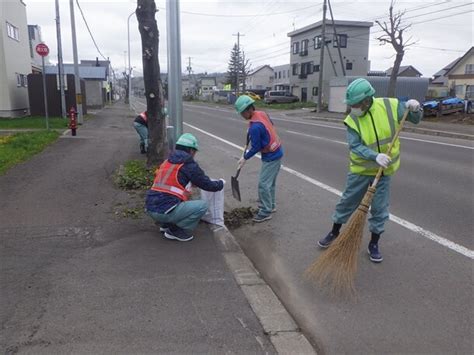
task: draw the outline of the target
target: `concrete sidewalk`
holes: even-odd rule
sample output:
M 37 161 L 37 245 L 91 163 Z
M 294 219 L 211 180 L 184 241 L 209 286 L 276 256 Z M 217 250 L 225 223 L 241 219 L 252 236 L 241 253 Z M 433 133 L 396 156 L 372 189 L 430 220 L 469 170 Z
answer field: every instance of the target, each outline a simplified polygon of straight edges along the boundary
M 2 270 L 0 281 L 2 304 L 0 311 L 0 344 L 4 353 L 26 353 L 43 354 L 66 353 L 142 354 L 146 353 L 213 354 L 230 353 L 234 354 L 315 353 L 294 322 L 224 228 L 212 231 L 206 224 L 199 225 L 192 242 L 182 243 L 165 240 L 149 217 L 142 215 L 137 219 L 122 217 L 129 212 L 143 209 L 143 196 L 118 190 L 113 184 L 114 175 L 121 164 L 130 159 L 143 159 L 138 150 L 138 137 L 132 126 L 133 115 L 124 104 L 116 104 L 101 111 L 78 130 L 76 137 L 63 136 L 54 144 L 27 162 L 13 168 L 0 178 L 0 254 Z

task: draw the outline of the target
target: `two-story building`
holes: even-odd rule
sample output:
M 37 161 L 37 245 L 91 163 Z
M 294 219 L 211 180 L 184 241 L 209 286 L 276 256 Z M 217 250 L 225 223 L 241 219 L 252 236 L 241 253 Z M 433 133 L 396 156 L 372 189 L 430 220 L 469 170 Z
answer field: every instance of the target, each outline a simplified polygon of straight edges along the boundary
M 448 78 L 448 87 L 454 90 L 455 95 L 459 98 L 464 99 L 474 99 L 474 47 L 471 47 L 445 74 Z
M 318 87 L 319 75 L 323 75 L 322 94 L 323 104 L 328 105 L 329 82 L 332 77 L 343 76 L 341 65 L 338 52 L 338 46 L 341 51 L 343 65 L 347 76 L 366 76 L 370 66 L 368 58 L 370 29 L 373 25 L 373 22 L 348 21 L 335 20 L 333 25 L 330 20 L 326 20 L 326 28 L 323 72 L 321 74 L 320 61 L 321 49 L 323 45 L 322 36 L 322 21 L 307 26 L 288 33 L 291 40 L 290 69 L 290 91 L 299 97 L 301 101 L 316 101 L 320 88 Z
M 275 90 L 279 90 L 290 91 L 290 64 L 286 64 L 284 65 L 274 66 L 273 69 L 274 73 L 273 88 Z
M 27 23 L 26 8 L 25 4 L 22 0 L 0 1 L 0 117 L 15 117 L 28 114 L 29 110 L 29 105 L 27 85 L 27 76 L 32 70 Z
M 246 90 L 252 91 L 253 90 L 271 90 L 273 82 L 274 70 L 268 65 L 264 65 L 250 71 L 245 80 L 246 86 Z

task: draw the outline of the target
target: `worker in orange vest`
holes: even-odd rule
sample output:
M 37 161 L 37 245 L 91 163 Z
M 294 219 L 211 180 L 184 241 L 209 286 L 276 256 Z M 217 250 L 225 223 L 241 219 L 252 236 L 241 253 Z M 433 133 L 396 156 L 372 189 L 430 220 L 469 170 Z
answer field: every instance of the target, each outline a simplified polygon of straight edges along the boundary
M 269 117 L 265 112 L 255 110 L 253 99 L 246 95 L 242 95 L 235 101 L 235 109 L 243 118 L 249 122 L 248 135 L 251 145 L 251 149 L 243 154 L 245 155 L 238 161 L 240 169 L 251 157 L 260 152 L 261 156 L 262 165 L 260 173 L 258 186 L 259 208 L 257 215 L 253 217 L 253 221 L 259 223 L 272 219 L 272 213 L 276 211 L 275 193 L 277 177 L 281 166 L 281 160 L 283 156 L 283 150 L 280 139 L 272 122 Z

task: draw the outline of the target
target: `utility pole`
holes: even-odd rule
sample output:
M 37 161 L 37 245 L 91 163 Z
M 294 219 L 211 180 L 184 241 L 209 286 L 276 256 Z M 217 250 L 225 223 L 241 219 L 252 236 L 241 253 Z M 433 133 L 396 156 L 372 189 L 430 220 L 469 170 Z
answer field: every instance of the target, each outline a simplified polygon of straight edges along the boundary
M 183 131 L 182 111 L 182 107 L 181 56 L 180 23 L 180 19 L 179 0 L 166 0 L 167 22 L 167 29 L 168 36 L 167 40 L 168 50 L 168 89 L 169 115 L 174 127 L 174 135 L 172 143 L 174 144 Z
M 59 0 L 55 0 L 56 20 L 57 43 L 58 55 L 58 75 L 60 91 L 61 103 L 61 117 L 66 119 L 66 114 L 67 110 L 66 105 L 64 87 L 64 79 L 63 75 L 64 71 L 62 55 L 61 31 L 60 24 Z
M 320 66 L 318 86 L 318 94 L 317 111 L 318 113 L 322 111 L 321 109 L 322 103 L 323 81 L 324 69 L 324 52 L 326 41 L 325 37 L 326 25 L 327 0 L 324 0 L 323 7 L 323 17 L 322 24 L 321 41 Z
M 130 39 L 130 20 L 131 16 L 135 14 L 135 10 L 128 16 L 127 23 L 127 27 L 128 47 L 128 102 L 130 106 L 131 104 L 131 82 L 132 84 L 131 77 L 131 73 L 132 71 L 131 64 Z
M 242 61 L 241 57 L 240 46 L 240 37 L 245 35 L 238 32 L 237 34 L 233 34 L 233 36 L 237 36 L 237 42 L 239 61 L 239 67 L 237 71 L 237 79 L 236 96 L 238 96 L 240 89 L 240 77 L 239 79 L 241 61 Z
M 80 81 L 78 60 L 77 43 L 76 36 L 75 23 L 74 8 L 74 4 L 73 0 L 70 0 L 70 5 L 71 27 L 72 36 L 73 54 L 74 62 L 75 84 L 76 97 L 77 109 L 77 116 L 79 124 L 83 124 L 83 116 L 82 95 Z
M 334 31 L 335 38 L 337 39 L 337 47 L 343 75 L 344 77 L 346 74 L 342 56 L 341 49 L 340 45 L 339 40 L 340 39 L 337 33 L 336 27 L 334 19 L 331 5 L 330 0 L 328 0 L 328 4 L 330 12 L 332 23 L 332 24 Z M 329 53 L 329 48 L 328 51 Z
M 188 65 L 186 69 L 188 72 L 188 76 L 189 88 L 191 92 L 194 98 L 194 85 L 191 91 L 191 75 L 192 71 L 191 60 L 193 58 L 189 57 L 188 58 Z

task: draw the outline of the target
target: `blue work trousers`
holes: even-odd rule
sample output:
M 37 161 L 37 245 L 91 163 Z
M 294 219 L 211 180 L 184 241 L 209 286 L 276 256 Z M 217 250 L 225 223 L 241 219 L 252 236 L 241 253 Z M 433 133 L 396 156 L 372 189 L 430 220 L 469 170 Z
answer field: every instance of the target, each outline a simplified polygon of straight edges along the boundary
M 203 200 L 193 200 L 179 203 L 175 208 L 168 213 L 164 214 L 148 211 L 147 212 L 154 220 L 160 223 L 164 223 L 173 224 L 177 226 L 182 229 L 190 231 L 195 229 L 199 222 L 201 218 L 206 212 L 208 208 L 208 203 Z
M 342 196 L 336 207 L 333 217 L 334 223 L 342 224 L 346 223 L 352 214 L 357 208 L 362 200 L 368 188 L 375 178 L 374 176 L 367 176 L 349 173 L 347 179 L 346 186 Z M 384 225 L 389 217 L 389 210 L 390 186 L 391 176 L 382 176 L 377 185 L 375 195 L 374 195 L 370 210 L 371 215 L 369 219 L 369 230 L 373 233 L 380 234 L 384 232 Z
M 258 214 L 263 216 L 267 216 L 272 213 L 272 209 L 276 207 L 275 198 L 275 190 L 277 177 L 280 170 L 281 164 L 281 158 L 276 160 L 267 162 L 262 160 L 262 165 L 259 178 L 258 190 L 259 204 L 259 210 Z
M 137 122 L 133 122 L 133 125 L 138 134 L 140 138 L 140 144 L 143 144 L 146 151 L 148 148 L 148 130 L 147 126 L 144 125 Z

